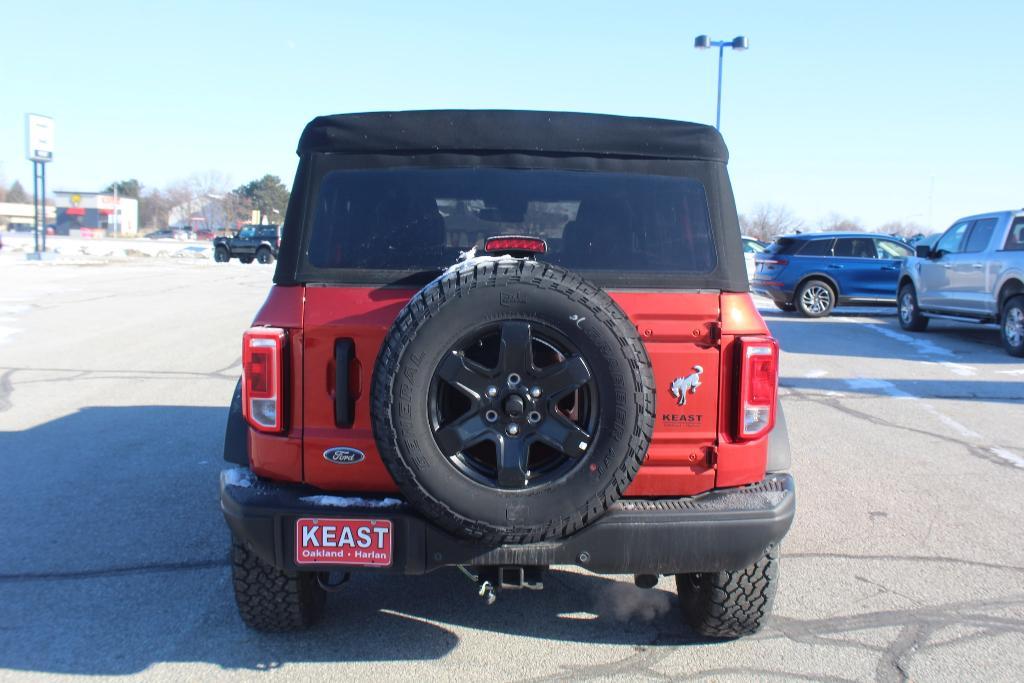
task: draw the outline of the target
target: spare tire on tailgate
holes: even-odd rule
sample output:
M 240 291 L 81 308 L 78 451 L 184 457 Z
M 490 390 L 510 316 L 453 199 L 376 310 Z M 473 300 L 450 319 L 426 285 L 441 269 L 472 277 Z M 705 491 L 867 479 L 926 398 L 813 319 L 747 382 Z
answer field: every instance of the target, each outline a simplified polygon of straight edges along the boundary
M 654 426 L 655 397 L 652 367 L 644 346 L 626 315 L 606 293 L 576 274 L 555 266 L 524 259 L 483 257 L 463 262 L 424 287 L 402 310 L 383 343 L 372 378 L 372 417 L 375 436 L 382 458 L 405 496 L 424 516 L 455 534 L 488 543 L 523 543 L 569 535 L 600 516 L 619 497 L 634 478 L 646 454 Z

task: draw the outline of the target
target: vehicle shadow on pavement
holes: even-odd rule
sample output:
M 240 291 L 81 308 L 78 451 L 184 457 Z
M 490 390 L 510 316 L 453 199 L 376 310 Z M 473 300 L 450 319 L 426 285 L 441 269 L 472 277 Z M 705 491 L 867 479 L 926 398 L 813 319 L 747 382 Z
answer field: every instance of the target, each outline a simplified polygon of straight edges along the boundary
M 701 642 L 682 624 L 668 580 L 646 592 L 622 581 L 569 571 L 548 572 L 545 590 L 501 593 L 495 605 L 485 606 L 471 583 L 453 568 L 420 577 L 356 574 L 341 592 L 330 595 L 324 622 L 303 633 L 262 635 L 243 626 L 233 602 L 227 557 L 229 537 L 219 509 L 217 485 L 226 409 L 209 406 L 90 407 L 26 430 L 0 432 L 0 448 L 6 476 L 5 494 L 0 500 L 0 546 L 9 550 L 0 557 L 0 669 L 68 674 L 119 675 L 138 672 L 163 662 L 190 662 L 192 676 L 202 678 L 202 666 L 264 670 L 290 662 L 432 660 L 444 657 L 460 644 L 459 631 L 481 631 L 563 641 L 650 646 Z M 504 640 L 502 647 L 529 649 L 529 639 Z

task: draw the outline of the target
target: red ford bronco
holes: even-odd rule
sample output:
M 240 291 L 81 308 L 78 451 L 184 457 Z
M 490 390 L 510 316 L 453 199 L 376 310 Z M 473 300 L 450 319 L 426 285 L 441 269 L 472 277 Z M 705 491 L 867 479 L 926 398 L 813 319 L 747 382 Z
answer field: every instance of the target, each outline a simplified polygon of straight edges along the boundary
M 354 571 L 419 574 L 458 566 L 490 602 L 498 590 L 542 587 L 544 569 L 568 564 L 602 574 L 634 574 L 637 586 L 652 588 L 660 575 L 675 575 L 682 616 L 702 635 L 727 638 L 752 633 L 766 622 L 777 585 L 780 542 L 796 511 L 788 439 L 777 399 L 778 348 L 750 298 L 724 142 L 713 127 L 665 120 L 532 111 L 422 111 L 317 117 L 304 131 L 272 289 L 243 340 L 243 374 L 230 409 L 224 459 L 239 466 L 221 473 L 221 505 L 232 534 L 233 585 L 241 617 L 258 630 L 306 627 L 319 617 L 326 596 Z

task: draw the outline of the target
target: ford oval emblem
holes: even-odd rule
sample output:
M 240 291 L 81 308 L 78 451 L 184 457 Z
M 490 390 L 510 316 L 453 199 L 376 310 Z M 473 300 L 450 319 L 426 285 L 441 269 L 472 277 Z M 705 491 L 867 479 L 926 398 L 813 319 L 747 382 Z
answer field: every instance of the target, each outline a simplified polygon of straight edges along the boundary
M 327 461 L 335 464 L 344 465 L 356 464 L 362 462 L 365 458 L 365 454 L 361 451 L 357 449 L 348 447 L 334 447 L 324 451 L 323 456 Z

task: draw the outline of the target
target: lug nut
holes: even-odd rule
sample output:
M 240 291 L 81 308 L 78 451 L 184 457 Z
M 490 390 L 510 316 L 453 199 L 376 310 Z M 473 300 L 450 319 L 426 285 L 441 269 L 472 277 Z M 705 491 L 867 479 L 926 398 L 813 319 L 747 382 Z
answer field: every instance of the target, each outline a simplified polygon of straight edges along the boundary
M 539 422 L 542 418 L 541 414 L 537 411 L 531 411 L 528 416 L 528 420 L 531 424 L 535 424 Z
M 515 373 L 508 374 L 507 382 L 510 387 L 517 386 L 521 381 L 520 375 Z
M 535 399 L 540 397 L 542 393 L 540 387 L 534 386 L 536 387 L 531 388 L 530 392 L 530 396 Z
M 515 423 L 512 423 L 507 426 L 507 433 L 511 436 L 516 436 L 520 430 L 519 426 Z
M 496 422 L 498 418 L 498 413 L 493 410 L 488 410 L 485 414 L 485 419 L 489 422 Z
M 498 393 L 497 387 L 493 386 L 489 386 L 486 390 L 486 395 L 491 398 L 496 397 Z

